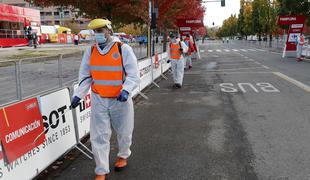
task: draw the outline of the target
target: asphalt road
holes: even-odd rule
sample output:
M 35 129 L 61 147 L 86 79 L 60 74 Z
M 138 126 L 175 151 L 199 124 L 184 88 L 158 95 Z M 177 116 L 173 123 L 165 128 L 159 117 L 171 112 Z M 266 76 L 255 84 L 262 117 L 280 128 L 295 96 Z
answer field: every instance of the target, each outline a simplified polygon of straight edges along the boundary
M 242 45 L 239 41 L 226 44 L 212 42 L 200 46 L 202 59 L 194 61 L 194 67 L 185 73 L 183 89 L 173 91 L 172 86 L 171 74 L 167 81 L 163 80 L 159 83 L 160 88 L 154 88 L 146 93 L 150 99 L 139 101 L 135 106 L 135 127 L 132 150 L 132 155 L 129 162 L 131 166 L 123 173 L 110 172 L 109 179 L 130 179 L 134 180 L 157 179 L 177 180 L 181 179 L 250 180 L 260 179 L 273 180 L 303 180 L 310 179 L 310 93 L 310 61 L 297 62 L 293 59 L 282 59 L 280 54 Z M 94 161 L 80 155 L 67 166 L 48 176 L 52 179 L 92 179 L 94 175 Z M 111 150 L 111 170 L 116 156 L 117 148 L 114 135 L 112 139 Z

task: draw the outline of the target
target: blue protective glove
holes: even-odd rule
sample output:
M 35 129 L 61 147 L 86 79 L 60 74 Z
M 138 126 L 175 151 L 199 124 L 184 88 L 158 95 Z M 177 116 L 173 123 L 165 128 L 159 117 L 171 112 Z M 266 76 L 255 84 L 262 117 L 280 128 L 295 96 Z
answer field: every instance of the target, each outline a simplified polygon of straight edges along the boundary
M 127 101 L 129 94 L 126 90 L 122 90 L 120 94 L 118 95 L 117 100 L 121 102 L 123 102 Z
M 70 107 L 74 109 L 75 108 L 78 106 L 81 99 L 79 97 L 75 96 L 74 96 L 71 102 L 71 103 Z
M 168 58 L 167 63 L 170 63 L 170 60 Z

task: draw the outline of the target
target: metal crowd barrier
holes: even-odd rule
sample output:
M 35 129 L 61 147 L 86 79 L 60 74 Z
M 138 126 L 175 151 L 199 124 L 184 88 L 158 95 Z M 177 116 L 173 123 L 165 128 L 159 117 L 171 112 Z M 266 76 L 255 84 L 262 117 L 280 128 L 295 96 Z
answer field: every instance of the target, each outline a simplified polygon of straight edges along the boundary
M 16 93 L 19 98 L 23 99 L 25 89 L 31 81 L 31 79 L 35 81 L 41 77 L 52 77 L 53 82 L 38 81 L 40 85 L 45 85 L 49 84 L 57 86 L 54 89 L 44 93 L 40 91 L 37 97 L 40 106 L 40 110 L 43 118 L 44 130 L 41 134 L 45 134 L 45 139 L 43 143 L 10 163 L 9 164 L 3 154 L 9 152 L 2 150 L 0 145 L 0 160 L 1 178 L 14 180 L 25 179 L 30 179 L 35 177 L 59 158 L 63 156 L 68 152 L 74 149 L 77 149 L 90 159 L 92 158 L 92 153 L 81 141 L 89 132 L 90 114 L 91 108 L 90 95 L 88 95 L 82 100 L 77 108 L 73 110 L 69 109 L 70 104 L 70 100 L 76 87 L 74 83 L 68 86 L 57 78 L 53 79 L 53 76 L 59 76 L 62 80 L 70 77 L 64 77 L 65 73 L 64 68 L 57 62 L 63 62 L 66 57 L 61 56 L 56 59 L 46 60 L 47 64 L 38 64 L 35 68 L 36 71 L 32 72 L 30 65 L 33 61 L 22 60 L 18 62 L 10 61 L 13 65 L 12 66 L 2 66 L 5 68 L 15 68 L 16 75 L 11 77 L 8 81 L 14 81 L 15 76 L 16 86 L 22 86 L 20 94 Z M 147 96 L 142 92 L 145 88 L 152 84 L 159 87 L 154 80 L 160 77 L 166 78 L 164 74 L 170 67 L 170 63 L 166 63 L 167 58 L 167 53 L 162 53 L 149 58 L 145 58 L 138 62 L 138 66 L 140 74 L 141 81 L 138 87 L 133 91 L 132 96 L 140 95 L 147 99 Z M 55 67 L 59 68 L 57 72 L 50 69 Z M 15 106 L 13 105 L 2 107 L 1 111 L 8 107 Z M 34 73 L 34 76 L 26 77 L 29 73 Z M 72 65 L 78 62 L 71 62 L 67 65 Z M 28 98 L 35 98 L 32 95 Z M 22 103 L 25 101 L 19 101 L 18 103 Z M 17 108 L 15 113 L 18 113 Z M 8 119 L 13 121 L 15 119 Z

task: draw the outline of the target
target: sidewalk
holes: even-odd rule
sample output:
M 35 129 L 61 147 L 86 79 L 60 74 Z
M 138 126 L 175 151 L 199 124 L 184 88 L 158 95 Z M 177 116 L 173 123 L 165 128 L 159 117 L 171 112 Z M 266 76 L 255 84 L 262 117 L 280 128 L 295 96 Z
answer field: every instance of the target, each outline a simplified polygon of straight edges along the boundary
M 213 85 L 222 81 L 218 75 L 214 74 L 206 74 L 206 60 L 195 61 L 193 69 L 186 71 L 183 88 L 176 90 L 171 88 L 172 85 L 171 74 L 168 74 L 169 80 L 162 80 L 159 82 L 160 88 L 153 87 L 146 94 L 150 100 L 141 100 L 135 104 L 135 128 L 133 137 L 132 154 L 129 160 L 129 167 L 125 172 L 117 173 L 113 171 L 113 164 L 116 158 L 117 149 L 115 133 L 112 138 L 110 158 L 110 169 L 109 180 L 125 179 L 134 180 L 160 180 L 169 179 L 173 180 L 220 179 L 225 176 L 228 179 L 256 179 L 254 171 L 249 162 L 251 158 L 244 132 L 238 124 L 237 115 L 233 108 L 231 97 L 216 90 Z M 41 179 L 55 179 L 59 180 L 78 179 L 94 179 L 94 169 L 95 165 L 94 160 L 90 160 L 81 154 L 64 167 L 60 166 L 56 172 L 51 172 L 48 177 L 44 177 Z

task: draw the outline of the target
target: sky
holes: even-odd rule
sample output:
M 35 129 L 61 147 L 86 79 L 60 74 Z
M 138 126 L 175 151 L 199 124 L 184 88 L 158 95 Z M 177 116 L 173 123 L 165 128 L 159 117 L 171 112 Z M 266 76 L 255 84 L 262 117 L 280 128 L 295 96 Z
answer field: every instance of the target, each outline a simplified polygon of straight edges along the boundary
M 225 0 L 225 7 L 221 7 L 221 3 L 219 2 L 210 2 L 204 3 L 204 5 L 206 8 L 205 14 L 204 17 L 204 24 L 209 27 L 213 27 L 212 23 L 214 22 L 215 25 L 213 26 L 221 26 L 224 20 L 228 18 L 232 14 L 239 14 L 240 4 L 240 0 Z M 204 0 L 204 1 L 208 1 L 208 0 Z M 210 1 L 214 1 L 212 0 L 210 0 Z

